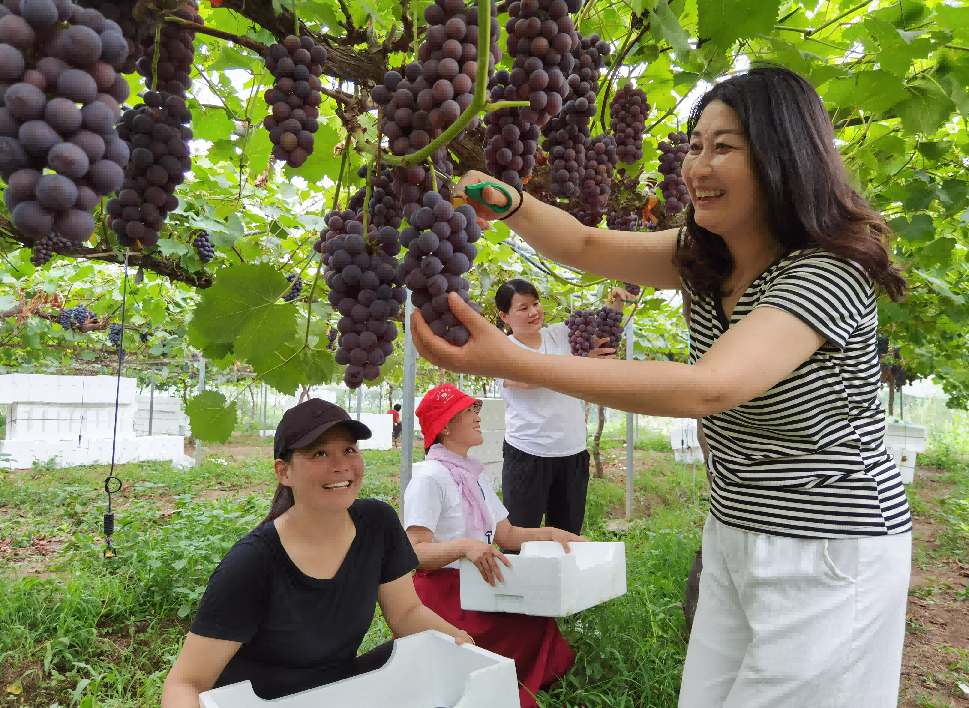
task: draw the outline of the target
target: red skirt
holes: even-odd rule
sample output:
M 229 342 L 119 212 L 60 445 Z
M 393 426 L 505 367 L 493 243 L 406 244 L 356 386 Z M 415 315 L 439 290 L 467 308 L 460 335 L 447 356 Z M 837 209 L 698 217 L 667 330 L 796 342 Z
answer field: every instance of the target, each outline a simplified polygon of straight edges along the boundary
M 417 571 L 414 576 L 415 589 L 423 604 L 451 624 L 472 636 L 477 646 L 514 660 L 518 677 L 521 708 L 535 708 L 537 704 L 535 697 L 540 689 L 547 689 L 574 666 L 574 654 L 560 631 L 554 618 L 505 613 L 491 613 L 463 610 L 460 603 L 459 570 L 444 568 L 430 571 Z

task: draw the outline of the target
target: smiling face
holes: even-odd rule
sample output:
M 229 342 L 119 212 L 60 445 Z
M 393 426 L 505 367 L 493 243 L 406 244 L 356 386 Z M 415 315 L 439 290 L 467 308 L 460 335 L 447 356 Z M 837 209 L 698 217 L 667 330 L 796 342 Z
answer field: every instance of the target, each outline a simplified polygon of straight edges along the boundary
M 297 505 L 305 506 L 316 512 L 330 513 L 348 509 L 359 493 L 364 472 L 364 461 L 355 439 L 345 426 L 339 425 L 328 430 L 319 438 L 309 445 L 294 451 L 290 462 L 276 459 L 275 466 L 279 482 L 292 488 Z
M 454 415 L 445 427 L 446 435 L 442 430 L 442 439 L 446 447 L 459 452 L 459 454 L 466 455 L 467 449 L 483 444 L 483 438 L 480 428 L 481 418 L 479 414 L 482 403 L 478 401 Z
M 695 209 L 695 219 L 698 225 L 725 238 L 736 233 L 743 233 L 759 223 L 766 223 L 767 208 L 758 177 L 750 144 L 739 116 L 735 110 L 720 100 L 713 100 L 704 109 L 690 138 L 690 148 L 682 166 L 682 177 L 686 184 Z
M 544 320 L 544 311 L 540 299 L 528 294 L 514 293 L 508 313 L 499 312 L 501 319 L 511 327 L 513 333 L 517 335 L 536 333 L 541 330 Z

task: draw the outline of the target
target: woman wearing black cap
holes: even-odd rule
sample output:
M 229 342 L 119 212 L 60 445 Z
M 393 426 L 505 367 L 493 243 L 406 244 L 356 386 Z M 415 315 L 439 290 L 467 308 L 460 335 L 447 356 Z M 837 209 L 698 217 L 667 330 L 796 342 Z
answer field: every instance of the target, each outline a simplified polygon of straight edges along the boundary
M 371 437 L 371 431 L 336 405 L 313 398 L 285 412 L 275 435 L 275 470 L 279 482 L 269 514 L 261 525 L 235 544 L 214 571 L 180 653 L 165 682 L 162 697 L 162 708 L 198 708 L 200 694 L 213 688 L 249 680 L 257 697 L 271 700 L 377 669 L 391 657 L 392 640 L 357 658 L 357 652 L 371 624 L 377 602 L 394 635 L 400 637 L 432 629 L 454 636 L 459 644 L 471 638 L 421 605 L 410 574 L 419 563 L 393 508 L 381 500 L 357 499 L 365 467 L 356 442 Z

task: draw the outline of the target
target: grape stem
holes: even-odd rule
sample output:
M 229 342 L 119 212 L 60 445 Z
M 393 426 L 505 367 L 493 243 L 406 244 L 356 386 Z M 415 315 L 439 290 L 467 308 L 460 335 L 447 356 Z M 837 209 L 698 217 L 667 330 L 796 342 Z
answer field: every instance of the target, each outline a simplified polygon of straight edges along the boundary
M 341 166 L 334 196 L 334 200 L 332 209 L 336 210 L 338 203 L 339 194 L 341 189 L 341 185 L 344 175 L 349 153 L 348 149 L 348 144 L 351 140 L 351 136 L 348 134 L 341 150 L 342 156 Z
M 288 359 L 279 366 L 285 365 L 291 359 L 300 353 L 305 348 L 309 346 L 308 341 L 312 319 L 313 296 L 315 292 L 321 273 L 323 272 L 322 261 L 323 254 L 320 254 L 320 260 L 307 300 L 307 320 L 303 346 Z M 307 267 L 310 265 L 307 262 Z
M 623 44 L 613 63 L 613 67 L 610 72 L 604 84 L 604 92 L 601 104 L 600 123 L 603 132 L 607 132 L 607 127 L 605 123 L 605 118 L 606 108 L 613 82 L 620 68 L 623 61 L 630 50 L 644 35 L 649 28 L 648 22 L 636 38 L 630 41 L 634 30 L 631 27 L 629 32 L 626 36 Z
M 528 107 L 531 103 L 527 101 L 500 101 L 487 104 L 484 109 L 485 113 L 491 113 L 505 108 L 522 107 Z
M 436 172 L 432 160 L 428 157 L 428 162 L 429 168 L 432 184 L 432 191 L 438 191 Z
M 368 230 L 369 205 L 372 194 L 372 182 L 373 178 L 374 162 L 370 162 L 367 173 L 366 182 L 366 189 L 363 210 L 363 237 L 365 242 L 369 243 Z
M 159 21 L 156 25 L 155 36 L 154 53 L 152 67 L 152 74 L 151 91 L 155 91 L 157 86 L 158 74 L 158 68 L 161 46 L 162 25 Z

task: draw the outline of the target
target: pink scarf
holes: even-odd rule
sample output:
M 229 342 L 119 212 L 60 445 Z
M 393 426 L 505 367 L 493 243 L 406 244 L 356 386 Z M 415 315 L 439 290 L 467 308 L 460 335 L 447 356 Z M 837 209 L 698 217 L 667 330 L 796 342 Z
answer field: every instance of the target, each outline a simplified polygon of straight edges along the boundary
M 448 470 L 461 491 L 466 529 L 468 537 L 481 540 L 491 533 L 493 519 L 488 509 L 483 490 L 479 483 L 478 479 L 484 468 L 483 463 L 472 458 L 463 457 L 449 450 L 441 444 L 433 444 L 427 452 L 426 459 L 441 462 Z

